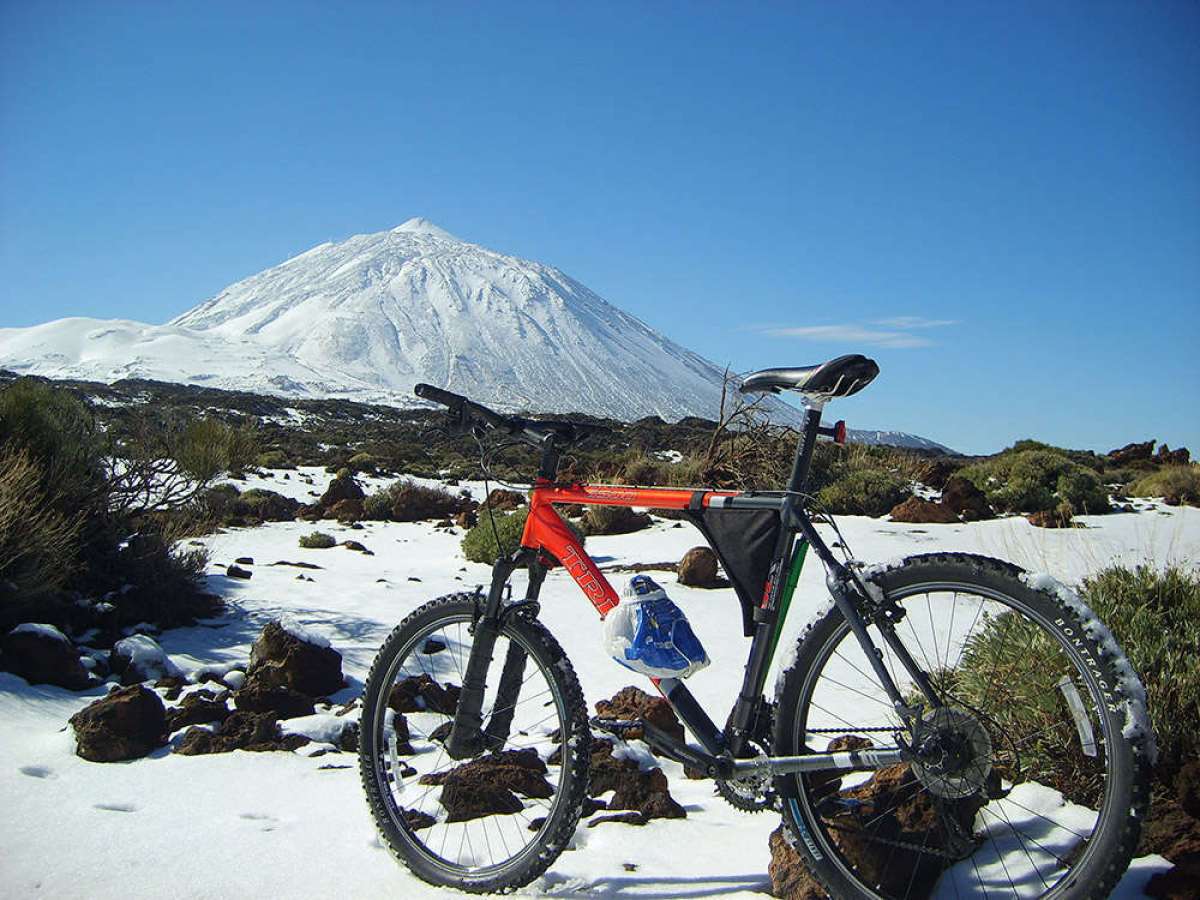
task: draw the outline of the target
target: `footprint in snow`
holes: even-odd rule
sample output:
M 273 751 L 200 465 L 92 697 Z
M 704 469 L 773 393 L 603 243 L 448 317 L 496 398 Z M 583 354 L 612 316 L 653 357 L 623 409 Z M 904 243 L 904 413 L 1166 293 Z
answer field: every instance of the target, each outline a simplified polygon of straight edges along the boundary
M 98 810 L 115 812 L 130 813 L 137 811 L 138 807 L 132 804 L 119 803 L 107 804 L 94 804 L 93 808 Z
M 48 779 L 56 777 L 52 769 L 46 766 L 36 765 L 27 765 L 19 768 L 19 773 L 32 777 L 42 779 Z
M 250 821 L 263 823 L 261 829 L 265 832 L 273 831 L 279 823 L 278 819 L 268 814 L 252 813 L 240 813 L 239 818 Z

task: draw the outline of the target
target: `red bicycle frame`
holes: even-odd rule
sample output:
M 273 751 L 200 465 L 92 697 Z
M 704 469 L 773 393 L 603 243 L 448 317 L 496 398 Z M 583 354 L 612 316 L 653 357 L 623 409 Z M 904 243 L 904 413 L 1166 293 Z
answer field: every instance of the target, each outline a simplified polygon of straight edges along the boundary
M 555 506 L 561 504 L 632 507 L 680 510 L 708 506 L 714 497 L 737 496 L 736 492 L 703 491 L 665 488 L 640 488 L 623 486 L 575 484 L 568 486 L 555 485 L 546 479 L 539 479 L 531 493 L 530 510 L 521 539 L 522 548 L 548 554 L 558 560 L 575 581 L 602 617 L 619 604 L 619 596 L 559 514 Z

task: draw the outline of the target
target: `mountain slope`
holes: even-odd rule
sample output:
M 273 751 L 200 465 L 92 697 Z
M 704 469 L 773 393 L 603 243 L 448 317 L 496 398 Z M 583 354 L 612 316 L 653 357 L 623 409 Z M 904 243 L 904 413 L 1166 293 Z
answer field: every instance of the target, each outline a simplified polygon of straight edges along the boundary
M 410 397 L 413 383 L 425 380 L 501 407 L 559 411 L 581 410 L 625 420 L 646 416 L 715 415 L 722 372 L 718 367 L 661 335 L 553 267 L 500 254 L 460 240 L 418 218 L 387 232 L 356 236 L 336 244 L 325 244 L 236 284 L 169 324 L 236 340 L 248 339 L 288 355 L 317 371 L 339 373 L 380 392 Z

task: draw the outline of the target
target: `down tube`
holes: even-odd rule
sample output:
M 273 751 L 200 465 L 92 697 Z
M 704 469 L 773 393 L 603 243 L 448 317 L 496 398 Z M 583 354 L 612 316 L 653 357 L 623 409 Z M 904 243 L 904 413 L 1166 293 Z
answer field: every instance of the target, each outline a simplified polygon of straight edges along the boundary
M 576 582 L 602 617 L 619 605 L 619 596 L 560 517 L 551 504 L 534 502 L 526 522 L 521 542 L 523 547 L 545 551 L 557 559 Z

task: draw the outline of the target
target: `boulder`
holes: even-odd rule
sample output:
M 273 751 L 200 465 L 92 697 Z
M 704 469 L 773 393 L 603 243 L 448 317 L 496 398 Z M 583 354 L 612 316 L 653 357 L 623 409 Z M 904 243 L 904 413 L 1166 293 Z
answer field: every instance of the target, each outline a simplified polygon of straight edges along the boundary
M 267 686 L 253 680 L 234 693 L 234 704 L 238 710 L 262 713 L 272 713 L 277 719 L 286 719 L 315 714 L 315 707 L 311 697 L 285 686 Z
M 893 507 L 890 514 L 892 520 L 897 522 L 914 523 L 929 523 L 946 524 L 959 522 L 958 515 L 949 507 L 941 503 L 926 500 L 913 496 Z
M 509 511 L 525 505 L 526 501 L 525 495 L 516 491 L 499 488 L 491 490 L 486 499 L 485 505 L 496 511 Z
M 112 672 L 121 675 L 121 684 L 126 685 L 135 684 L 139 682 L 182 677 L 183 673 L 170 659 L 158 643 L 150 636 L 143 634 L 136 634 L 118 641 L 113 647 L 110 653 L 110 668 Z
M 464 510 L 457 513 L 454 517 L 453 521 L 459 527 L 468 530 L 478 524 L 478 516 L 476 512 L 472 510 Z
M 229 716 L 230 712 L 224 700 L 219 700 L 211 690 L 203 689 L 186 695 L 177 707 L 171 707 L 166 710 L 167 732 L 172 733 L 188 726 L 216 722 L 222 722 Z
M 948 849 L 950 837 L 940 815 L 953 815 L 968 835 L 982 802 L 977 797 L 945 802 L 940 814 L 928 791 L 924 790 L 906 763 L 878 770 L 866 783 L 838 792 L 845 801 L 839 814 L 839 827 L 828 832 L 840 851 L 868 883 L 877 885 L 881 894 L 927 896 L 943 872 L 942 861 L 934 854 L 919 853 L 897 844 Z M 790 900 L 813 900 L 826 895 L 817 882 L 811 877 L 782 827 L 768 839 L 772 858 L 769 868 L 773 895 Z
M 93 762 L 110 762 L 140 758 L 164 744 L 167 732 L 166 714 L 162 701 L 154 691 L 140 684 L 114 690 L 106 696 L 95 701 L 71 717 L 69 721 L 75 733 L 77 755 Z
M 326 696 L 340 690 L 345 684 L 341 669 L 341 655 L 330 647 L 327 641 L 285 618 L 268 623 L 252 647 L 247 675 L 247 685 L 252 684 L 267 688 L 286 687 L 312 697 Z
M 1183 447 L 1171 451 L 1166 444 L 1160 446 L 1156 456 L 1157 461 L 1164 465 L 1187 465 L 1190 461 L 1190 453 L 1188 449 Z
M 1044 528 L 1069 528 L 1074 527 L 1073 519 L 1069 511 L 1063 510 L 1043 510 L 1031 514 L 1026 518 L 1033 526 Z
M 1141 443 L 1131 443 L 1109 452 L 1107 457 L 1113 465 L 1123 466 L 1133 462 L 1151 459 L 1156 440 L 1151 440 Z
M 329 510 L 329 515 L 342 523 L 348 524 L 359 521 L 364 515 L 364 504 L 362 500 L 350 498 L 337 501 Z
M 1200 820 L 1193 816 L 1173 797 L 1155 801 L 1152 815 L 1145 821 L 1136 855 L 1158 854 L 1177 864 L 1191 857 L 1200 858 Z
M 537 799 L 547 799 L 553 795 L 553 788 L 545 778 L 547 769 L 535 750 L 528 749 L 488 754 L 444 772 L 427 774 L 418 780 L 421 785 L 442 785 L 440 802 L 447 811 L 447 822 L 465 821 L 489 815 L 515 813 L 524 810 L 524 804 L 516 795 Z
M 595 702 L 595 707 L 598 715 L 603 718 L 633 721 L 644 720 L 681 741 L 685 740 L 685 731 L 667 700 L 662 697 L 656 697 L 634 686 L 627 686 L 615 694 L 612 698 Z M 640 739 L 643 735 L 642 729 L 636 727 L 624 733 L 628 739 Z
M 85 688 L 90 680 L 86 669 L 80 661 L 79 654 L 69 639 L 54 626 L 46 624 L 25 623 L 16 626 L 0 642 L 2 667 L 33 684 L 44 683 L 75 690 Z
M 308 738 L 297 734 L 281 735 L 278 722 L 272 714 L 236 711 L 228 716 L 215 731 L 192 726 L 184 735 L 175 752 L 184 755 L 195 755 L 230 752 L 239 749 L 256 752 L 275 751 L 292 751 L 310 742 Z
M 958 515 L 964 521 L 976 521 L 994 518 L 995 514 L 982 491 L 966 478 L 954 474 L 948 478 L 942 490 L 940 503 Z
M 393 686 L 389 694 L 388 707 L 399 713 L 427 711 L 450 715 L 455 713 L 461 688 L 450 683 L 438 684 L 430 676 L 424 674 L 403 679 Z
M 347 549 L 367 555 L 374 555 L 374 552 L 370 550 L 360 542 L 352 540 L 347 540 L 342 542 L 342 546 Z
M 365 499 L 365 493 L 355 480 L 351 472 L 347 469 L 342 469 L 331 482 L 320 498 L 318 506 L 328 514 L 337 503 L 344 500 L 356 500 L 361 501 Z
M 1162 900 L 1193 900 L 1197 895 L 1197 885 L 1200 885 L 1200 853 L 1176 864 L 1173 868 L 1165 872 L 1157 873 L 1149 879 L 1143 890 L 1146 896 Z
M 718 560 L 714 551 L 706 546 L 697 546 L 687 551 L 680 561 L 677 571 L 678 575 L 677 580 L 682 585 L 707 588 L 724 586 L 724 582 L 718 577 Z
M 647 818 L 686 818 L 686 812 L 669 794 L 667 779 L 661 768 L 656 767 L 644 772 L 636 761 L 629 759 L 619 759 L 613 755 L 613 744 L 600 739 L 592 744 L 589 793 L 594 796 L 610 791 L 615 792 L 607 802 L 608 810 L 633 810 L 641 813 Z
M 248 580 L 252 578 L 252 572 L 237 565 L 233 564 L 228 566 L 226 572 L 227 577 Z

